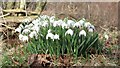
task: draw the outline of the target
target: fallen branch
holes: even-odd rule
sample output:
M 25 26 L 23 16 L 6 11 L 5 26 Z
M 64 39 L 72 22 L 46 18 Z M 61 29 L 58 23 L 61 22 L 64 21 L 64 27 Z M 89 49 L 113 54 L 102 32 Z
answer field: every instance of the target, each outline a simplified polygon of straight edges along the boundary
M 7 13 L 7 14 L 0 16 L 0 18 L 10 15 L 10 13 Z

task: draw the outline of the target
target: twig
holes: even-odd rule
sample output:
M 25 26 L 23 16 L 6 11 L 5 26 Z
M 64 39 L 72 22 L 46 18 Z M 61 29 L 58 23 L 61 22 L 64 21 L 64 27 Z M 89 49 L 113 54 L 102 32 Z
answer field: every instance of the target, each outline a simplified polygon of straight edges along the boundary
M 100 28 L 106 31 L 108 31 L 108 29 L 106 29 L 101 26 L 100 27 Z
M 15 30 L 15 29 L 11 27 L 4 24 L 0 24 L 2 25 L 9 29 Z

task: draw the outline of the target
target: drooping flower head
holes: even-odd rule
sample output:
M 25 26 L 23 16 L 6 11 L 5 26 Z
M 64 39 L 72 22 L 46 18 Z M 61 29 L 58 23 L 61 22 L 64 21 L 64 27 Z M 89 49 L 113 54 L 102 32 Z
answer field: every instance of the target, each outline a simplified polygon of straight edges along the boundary
M 76 23 L 72 20 L 68 20 L 67 23 L 68 26 L 70 27 L 74 25 Z
M 65 34 L 65 36 L 68 34 L 72 36 L 73 34 L 73 30 L 69 29 L 68 29 Z
M 54 40 L 54 34 L 50 33 L 49 32 L 46 36 L 46 39 L 50 38 L 50 39 Z
M 36 31 L 32 31 L 29 35 L 30 38 L 34 38 L 35 36 L 36 40 L 38 36 Z
M 86 34 L 85 30 L 81 30 L 79 33 L 79 36 L 84 35 L 82 36 L 86 36 Z
M 54 39 L 55 39 L 59 40 L 59 36 L 60 35 L 56 34 L 54 35 Z
M 28 36 L 25 36 L 21 34 L 19 34 L 19 40 L 23 42 L 27 42 L 28 40 Z

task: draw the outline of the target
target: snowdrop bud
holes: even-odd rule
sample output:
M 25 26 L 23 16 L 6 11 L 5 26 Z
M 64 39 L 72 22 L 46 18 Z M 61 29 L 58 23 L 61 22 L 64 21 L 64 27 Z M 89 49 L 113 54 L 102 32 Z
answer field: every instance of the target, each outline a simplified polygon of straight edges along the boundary
M 107 41 L 109 38 L 109 37 L 106 33 L 104 36 Z
M 83 35 L 86 36 L 86 32 L 83 30 L 82 29 L 79 33 L 79 36 Z
M 59 35 L 55 34 L 54 37 L 54 39 L 58 39 L 59 41 Z
M 48 33 L 51 33 L 51 29 L 50 30 L 49 28 Z
M 65 34 L 65 37 L 68 33 L 69 34 L 72 36 L 73 34 L 73 30 L 69 29 L 68 29 Z

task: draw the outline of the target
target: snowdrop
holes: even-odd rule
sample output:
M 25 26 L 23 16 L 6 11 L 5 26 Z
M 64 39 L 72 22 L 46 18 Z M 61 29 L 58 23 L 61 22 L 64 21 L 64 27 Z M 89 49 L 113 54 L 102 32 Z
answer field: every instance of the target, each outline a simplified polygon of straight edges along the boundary
M 36 32 L 36 31 L 32 31 L 29 35 L 30 38 L 34 38 L 35 36 L 36 40 L 38 36 Z
M 47 21 L 45 21 L 42 25 L 43 27 L 47 27 L 48 25 Z
M 30 29 L 37 32 L 38 33 L 40 29 L 39 26 L 34 26 Z
M 20 23 L 19 28 L 23 28 L 25 27 L 21 24 Z
M 68 20 L 67 23 L 67 24 L 69 27 L 74 25 L 76 23 L 72 20 Z
M 21 34 L 19 34 L 19 40 L 24 42 L 28 41 L 28 36 L 25 36 Z
M 55 16 L 51 16 L 53 17 L 50 17 L 50 23 L 53 23 L 55 20 Z
M 93 32 L 95 29 L 96 28 L 92 25 L 90 25 L 89 27 L 88 25 L 88 30 L 89 32 Z
M 21 33 L 22 29 L 23 28 L 18 27 L 20 28 L 16 28 L 15 31 L 16 32 L 17 32 Z
M 89 32 L 93 32 L 94 30 L 91 28 L 88 29 Z
M 33 20 L 32 22 L 34 25 L 38 24 L 39 20 L 40 19 L 35 19 L 37 20 Z
M 81 23 L 79 24 L 83 26 L 85 22 L 84 20 L 86 20 L 84 18 L 82 19 L 79 21 L 77 22 Z
M 46 36 L 46 39 L 51 38 L 53 41 L 54 39 L 54 34 L 50 33 L 49 32 Z
M 109 38 L 110 37 L 106 34 L 104 34 L 104 37 L 107 41 Z
M 25 28 L 29 28 L 34 26 L 33 25 L 32 23 L 28 25 L 25 25 Z
M 28 41 L 28 36 L 23 36 L 22 42 L 23 41 L 24 42 Z
M 79 33 L 79 36 L 84 35 L 82 36 L 86 36 L 86 34 L 85 30 L 81 30 Z
M 87 28 L 92 25 L 91 24 L 90 22 L 89 22 L 87 22 L 83 25 Z
M 58 39 L 59 41 L 59 36 L 60 35 L 56 34 L 54 35 L 54 39 Z
M 69 29 L 68 29 L 65 34 L 65 36 L 68 34 L 72 36 L 73 34 L 73 30 Z
M 66 22 L 62 23 L 62 29 L 67 28 L 69 28 L 67 24 L 65 23 Z
M 80 23 L 78 22 L 77 22 L 72 26 L 75 27 L 81 27 Z
M 28 29 L 24 29 L 22 32 L 22 34 L 26 34 L 30 32 L 30 30 Z
M 22 34 L 19 34 L 19 40 L 22 40 L 23 36 Z
M 53 27 L 60 26 L 62 25 L 63 21 L 61 20 L 57 20 L 59 21 L 54 21 L 53 26 Z
M 50 17 L 46 15 L 41 15 L 43 16 L 39 16 L 43 19 L 46 19 Z
M 50 30 L 49 28 L 48 33 L 51 33 L 51 29 Z

